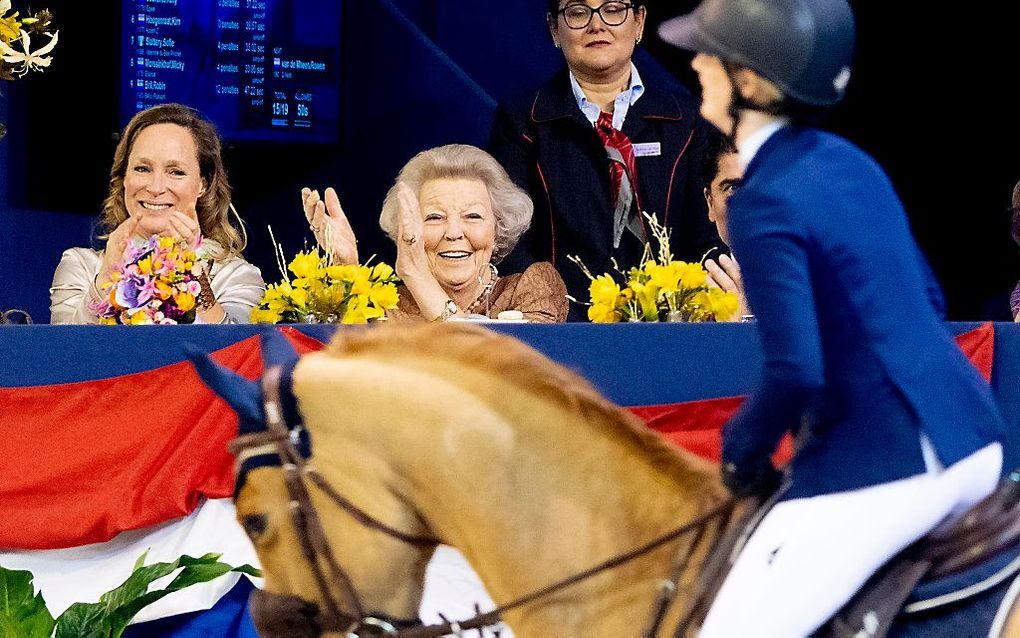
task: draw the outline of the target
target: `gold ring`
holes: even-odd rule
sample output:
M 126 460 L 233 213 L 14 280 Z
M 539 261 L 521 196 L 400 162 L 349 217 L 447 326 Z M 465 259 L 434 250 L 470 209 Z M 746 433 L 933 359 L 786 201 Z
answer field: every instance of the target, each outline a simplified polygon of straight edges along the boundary
M 403 240 L 409 245 L 413 245 L 416 241 L 416 237 L 413 235 Z

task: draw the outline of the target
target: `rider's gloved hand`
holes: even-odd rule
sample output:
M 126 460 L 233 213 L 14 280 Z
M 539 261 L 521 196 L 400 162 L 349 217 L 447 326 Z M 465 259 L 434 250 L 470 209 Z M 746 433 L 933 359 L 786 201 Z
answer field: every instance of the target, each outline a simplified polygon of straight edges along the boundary
M 759 460 L 738 464 L 724 461 L 722 465 L 722 480 L 735 496 L 742 497 L 754 496 L 764 499 L 769 497 L 778 489 L 783 474 L 775 469 L 769 457 L 763 457 Z

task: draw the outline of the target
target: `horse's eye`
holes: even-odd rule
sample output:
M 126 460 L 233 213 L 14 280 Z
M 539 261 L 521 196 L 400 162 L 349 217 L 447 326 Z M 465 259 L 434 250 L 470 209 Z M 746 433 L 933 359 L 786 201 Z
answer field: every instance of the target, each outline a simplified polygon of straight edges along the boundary
M 266 532 L 268 521 L 266 514 L 254 514 L 243 517 L 243 526 L 248 536 L 254 540 Z

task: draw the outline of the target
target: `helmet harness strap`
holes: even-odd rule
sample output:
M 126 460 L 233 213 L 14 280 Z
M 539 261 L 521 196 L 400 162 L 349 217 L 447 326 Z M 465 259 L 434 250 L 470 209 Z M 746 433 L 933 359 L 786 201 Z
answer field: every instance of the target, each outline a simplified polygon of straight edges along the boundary
M 765 104 L 757 104 L 745 98 L 738 88 L 737 72 L 748 67 L 724 60 L 721 61 L 731 87 L 731 98 L 728 110 L 732 123 L 731 129 L 726 133 L 735 144 L 737 130 L 741 119 L 741 110 L 756 111 L 775 116 L 780 116 L 784 114 L 784 107 L 788 104 L 785 96 Z

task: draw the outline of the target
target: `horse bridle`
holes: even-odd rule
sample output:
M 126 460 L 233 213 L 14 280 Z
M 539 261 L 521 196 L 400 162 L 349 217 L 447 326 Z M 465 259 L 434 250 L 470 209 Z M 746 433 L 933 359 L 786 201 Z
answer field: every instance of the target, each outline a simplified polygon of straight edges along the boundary
M 298 450 L 299 432 L 288 427 L 285 421 L 280 389 L 282 365 L 266 368 L 262 378 L 263 404 L 267 431 L 239 436 L 229 444 L 230 452 L 236 456 L 240 467 L 242 458 L 274 452 L 280 460 L 290 501 L 290 510 L 304 556 L 312 568 L 325 610 L 312 614 L 313 603 L 297 597 L 258 590 L 253 594 L 256 607 L 299 610 L 306 635 L 317 635 L 321 631 L 340 632 L 348 636 L 395 636 L 405 638 L 436 638 L 451 634 L 459 636 L 465 632 L 498 624 L 505 612 L 528 604 L 642 556 L 690 532 L 696 533 L 688 549 L 699 541 L 708 524 L 714 522 L 724 527 L 734 509 L 735 498 L 726 499 L 698 517 L 637 548 L 523 596 L 489 611 L 460 622 L 449 621 L 434 625 L 367 615 L 350 577 L 336 559 L 305 482 L 310 481 L 337 505 L 364 526 L 384 533 L 395 539 L 416 547 L 433 547 L 441 542 L 436 538 L 405 533 L 377 519 L 338 493 Z M 665 616 L 665 612 L 675 596 L 680 578 L 689 557 L 689 552 L 673 569 L 670 578 L 661 581 L 650 624 L 642 634 L 654 637 Z M 352 612 L 345 611 L 334 597 L 320 559 L 325 563 L 334 581 L 340 584 L 344 600 Z M 290 618 L 289 632 L 293 634 L 295 623 Z
M 311 568 L 325 608 L 314 620 L 318 631 L 335 631 L 350 634 L 360 631 L 386 635 L 396 629 L 392 620 L 365 615 L 363 606 L 348 574 L 336 559 L 317 511 L 311 500 L 306 481 L 310 481 L 343 510 L 364 526 L 380 531 L 400 541 L 419 547 L 435 546 L 439 541 L 433 538 L 408 534 L 383 523 L 336 492 L 298 450 L 298 430 L 291 430 L 285 422 L 280 390 L 282 366 L 267 368 L 262 378 L 263 406 L 267 430 L 263 432 L 241 435 L 229 444 L 230 451 L 237 457 L 239 468 L 242 457 L 273 452 L 279 457 L 290 502 L 291 515 L 304 556 Z M 288 605 L 282 601 L 293 597 L 262 592 L 263 604 L 283 609 Z M 352 613 L 345 612 L 334 596 L 323 563 L 333 581 L 339 583 L 344 601 Z

